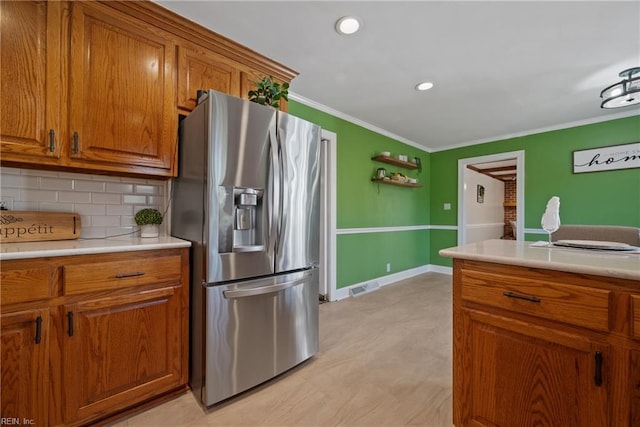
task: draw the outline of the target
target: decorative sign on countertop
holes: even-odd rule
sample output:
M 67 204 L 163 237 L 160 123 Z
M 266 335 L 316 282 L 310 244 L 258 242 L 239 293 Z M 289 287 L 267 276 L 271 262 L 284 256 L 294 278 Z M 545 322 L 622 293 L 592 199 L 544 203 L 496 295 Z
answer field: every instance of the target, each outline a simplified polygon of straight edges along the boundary
M 0 212 L 0 242 L 5 243 L 9 243 L 33 241 L 44 241 L 76 239 L 80 236 L 81 228 L 80 216 L 75 213 L 51 212 L 25 211 L 15 211 L 5 210 Z
M 593 149 L 577 151 L 573 151 L 573 173 L 578 173 L 602 171 L 621 169 L 640 168 L 640 142 L 633 143 L 614 146 L 602 147 Z

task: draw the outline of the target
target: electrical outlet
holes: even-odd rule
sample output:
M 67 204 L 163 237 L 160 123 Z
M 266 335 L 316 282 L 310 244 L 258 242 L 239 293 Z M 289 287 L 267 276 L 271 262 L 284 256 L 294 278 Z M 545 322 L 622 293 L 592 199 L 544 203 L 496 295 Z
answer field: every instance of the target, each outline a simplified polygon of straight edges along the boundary
M 0 210 L 8 210 L 7 203 L 6 201 L 2 200 L 0 200 Z
M 387 263 L 386 266 L 386 271 L 389 272 L 391 271 L 391 263 Z
M 443 205 L 444 210 L 451 210 L 451 203 L 444 203 L 444 207 Z

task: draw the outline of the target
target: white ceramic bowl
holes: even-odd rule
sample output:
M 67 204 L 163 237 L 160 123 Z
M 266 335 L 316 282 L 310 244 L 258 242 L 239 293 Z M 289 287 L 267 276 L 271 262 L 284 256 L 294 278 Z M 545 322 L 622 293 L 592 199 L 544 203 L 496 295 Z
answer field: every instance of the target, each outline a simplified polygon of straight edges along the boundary
M 391 156 L 391 153 L 387 151 L 382 151 L 384 152 L 380 152 L 381 157 L 382 156 L 389 157 Z
M 408 182 L 411 183 L 415 184 L 416 182 L 417 184 L 417 179 L 415 178 L 408 178 Z

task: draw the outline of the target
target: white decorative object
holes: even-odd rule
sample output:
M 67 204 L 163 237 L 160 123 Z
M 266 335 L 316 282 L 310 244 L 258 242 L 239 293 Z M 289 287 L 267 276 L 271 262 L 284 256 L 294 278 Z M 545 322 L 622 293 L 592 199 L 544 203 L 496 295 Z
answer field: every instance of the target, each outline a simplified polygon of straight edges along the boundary
M 146 238 L 157 238 L 159 235 L 159 225 L 157 224 L 143 224 L 145 225 L 141 225 L 141 237 Z
M 580 173 L 623 169 L 640 168 L 640 142 L 578 151 L 573 151 L 573 173 Z
M 542 215 L 541 224 L 542 228 L 548 233 L 549 237 L 548 243 L 551 248 L 552 245 L 551 238 L 551 234 L 559 229 L 560 225 L 560 219 L 559 212 L 560 202 L 559 197 L 553 196 L 548 202 L 544 214 Z

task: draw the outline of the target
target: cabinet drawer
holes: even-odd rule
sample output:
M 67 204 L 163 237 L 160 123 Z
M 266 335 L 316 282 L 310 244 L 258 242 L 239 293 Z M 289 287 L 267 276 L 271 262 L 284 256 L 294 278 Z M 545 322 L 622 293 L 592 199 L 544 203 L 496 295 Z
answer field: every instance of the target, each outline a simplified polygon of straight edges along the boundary
M 37 300 L 53 297 L 54 273 L 55 269 L 51 267 L 9 268 L 4 264 L 0 276 L 0 304 L 7 304 Z
M 631 327 L 633 337 L 640 340 L 640 295 L 632 295 L 631 298 L 632 304 L 631 319 L 632 325 L 632 329 Z
M 603 331 L 609 331 L 609 303 L 610 291 L 605 290 L 530 279 L 526 279 L 465 269 L 462 269 L 462 290 L 461 294 L 463 301 L 472 302 L 575 325 Z
M 180 282 L 181 274 L 181 256 L 167 256 L 163 257 L 142 258 L 138 259 L 134 258 L 104 262 L 70 265 L 64 266 L 64 294 L 69 295 L 97 291 L 154 284 L 163 285 Z

